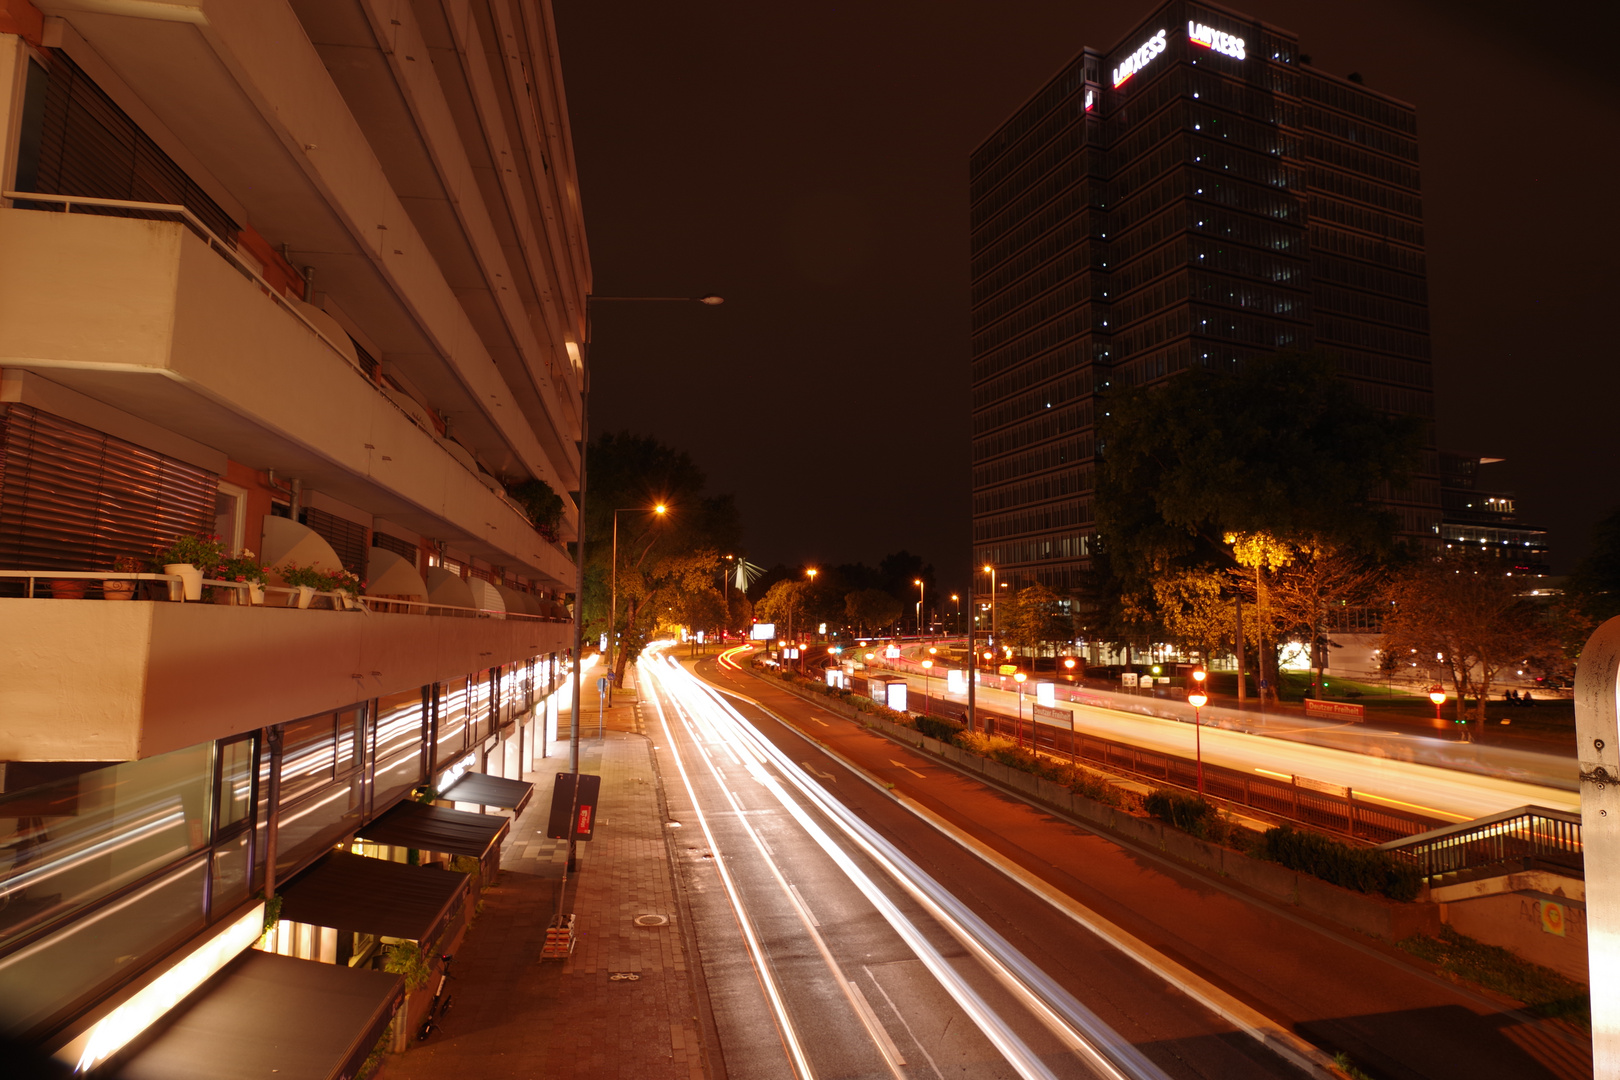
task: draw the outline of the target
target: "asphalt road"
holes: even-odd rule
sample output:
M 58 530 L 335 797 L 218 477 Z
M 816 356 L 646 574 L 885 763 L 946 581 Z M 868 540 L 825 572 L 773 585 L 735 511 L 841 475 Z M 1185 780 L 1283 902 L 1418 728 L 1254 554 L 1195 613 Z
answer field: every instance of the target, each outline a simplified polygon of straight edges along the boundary
M 704 661 L 697 668 L 705 677 L 762 705 L 733 702 L 761 733 L 914 862 L 1099 1020 L 1172 1076 L 1260 1076 L 1289 1074 L 1291 1067 L 923 821 L 884 791 L 869 785 L 821 750 L 822 745 L 894 791 L 982 841 L 1022 869 L 1109 920 L 1218 988 L 1330 1053 L 1344 1051 L 1358 1067 L 1381 1079 L 1590 1077 L 1590 1042 L 1568 1028 L 1522 1015 L 1504 1000 L 1455 985 L 1390 946 L 1335 929 L 1232 885 L 1194 875 L 1163 859 L 1044 812 L 826 712 L 769 682 Z

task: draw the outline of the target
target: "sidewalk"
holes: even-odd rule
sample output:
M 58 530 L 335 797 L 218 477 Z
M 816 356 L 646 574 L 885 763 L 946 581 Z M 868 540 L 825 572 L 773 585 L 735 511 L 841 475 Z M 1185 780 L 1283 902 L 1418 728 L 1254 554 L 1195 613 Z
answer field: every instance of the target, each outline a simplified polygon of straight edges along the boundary
M 555 773 L 568 770 L 566 702 L 559 742 L 529 779 L 535 794 L 513 827 L 502 853 L 502 872 L 484 891 L 479 914 L 455 956 L 453 1002 L 441 1032 L 388 1059 L 376 1076 L 392 1080 L 515 1078 L 707 1080 L 693 977 L 695 958 L 688 955 L 666 841 L 657 774 L 633 689 L 616 693 L 613 707 L 604 710 L 605 737 L 598 737 L 596 680 L 587 678 L 582 699 L 581 771 L 603 776 L 594 841 L 580 844 L 576 872 L 567 878 L 564 911 L 576 915 L 576 949 L 567 961 L 538 961 L 546 926 L 556 910 L 566 862 L 566 843 L 544 837 Z

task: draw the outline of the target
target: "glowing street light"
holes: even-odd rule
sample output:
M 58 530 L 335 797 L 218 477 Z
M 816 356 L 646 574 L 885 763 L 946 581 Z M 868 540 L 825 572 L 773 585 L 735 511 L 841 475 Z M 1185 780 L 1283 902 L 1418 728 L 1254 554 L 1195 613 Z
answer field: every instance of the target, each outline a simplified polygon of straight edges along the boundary
M 991 576 L 991 612 L 992 622 L 990 639 L 993 644 L 998 638 L 997 610 L 996 608 L 997 588 L 996 569 L 987 563 L 982 569 Z
M 1203 798 L 1205 792 L 1204 777 L 1201 755 L 1201 710 L 1208 702 L 1204 684 L 1208 674 L 1202 669 L 1196 669 L 1192 674 L 1195 684 L 1193 691 L 1189 694 L 1187 700 L 1195 708 L 1195 751 L 1197 766 L 1197 787 L 1200 798 Z
M 1063 664 L 1066 669 L 1066 676 L 1071 683 L 1074 681 L 1074 669 L 1076 665 L 1076 661 L 1074 657 L 1070 656 L 1063 659 Z
M 923 623 L 923 610 L 925 586 L 923 580 L 919 578 L 914 580 L 914 584 L 919 588 L 919 599 L 917 603 L 917 623 L 919 640 L 924 636 Z
M 616 615 L 617 530 L 619 514 L 626 512 L 644 511 L 642 507 L 616 509 L 612 513 L 612 549 L 610 579 L 610 614 L 607 639 L 606 705 L 611 707 L 616 671 L 614 664 L 614 658 L 617 634 Z M 659 503 L 652 508 L 652 513 L 657 517 L 663 517 L 668 513 L 667 504 Z
M 921 666 L 924 670 L 925 694 L 924 705 L 925 703 L 925 716 L 929 715 L 929 677 L 931 673 L 931 669 L 934 665 L 934 660 L 930 658 L 922 660 Z

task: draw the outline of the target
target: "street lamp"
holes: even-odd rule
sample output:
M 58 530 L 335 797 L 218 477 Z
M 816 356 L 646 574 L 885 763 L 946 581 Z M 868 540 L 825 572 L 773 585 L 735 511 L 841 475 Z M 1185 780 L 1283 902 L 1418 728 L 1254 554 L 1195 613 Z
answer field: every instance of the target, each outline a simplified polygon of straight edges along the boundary
M 1204 685 L 1207 674 L 1203 669 L 1197 669 L 1192 673 L 1195 684 L 1193 692 L 1189 694 L 1187 700 L 1195 708 L 1195 750 L 1197 765 L 1197 787 L 1200 798 L 1205 794 L 1204 777 L 1201 755 L 1201 708 L 1207 704 L 1208 700 Z
M 919 641 L 924 637 L 922 623 L 923 615 L 924 593 L 925 589 L 924 582 L 920 579 L 914 579 L 914 583 L 919 589 L 919 599 L 917 603 L 917 624 Z
M 1018 747 L 1021 748 L 1021 731 L 1023 687 L 1028 675 L 1022 671 L 1015 673 L 1014 678 L 1018 688 L 1018 702 L 1017 721 L 1015 727 L 1015 741 Z M 1034 734 L 1032 726 L 1032 748 L 1034 744 Z
M 619 513 L 641 511 L 642 507 L 614 509 L 612 516 L 612 549 L 610 577 L 610 614 L 607 638 L 607 706 L 612 707 L 612 692 L 616 681 L 614 663 L 615 648 L 617 635 L 616 610 L 617 533 Z M 661 517 L 666 514 L 668 509 L 666 505 L 659 503 L 654 506 L 652 511 L 656 516 Z
M 929 677 L 931 673 L 931 669 L 934 665 L 934 659 L 924 659 L 921 664 L 924 670 L 925 692 L 925 716 L 929 715 Z
M 958 634 L 962 633 L 961 612 L 960 598 L 959 594 L 952 593 L 950 598 L 955 606 L 955 610 L 957 629 Z
M 993 644 L 996 639 L 997 624 L 996 619 L 996 571 L 991 565 L 987 564 L 982 567 L 982 571 L 990 575 L 991 579 L 990 599 L 991 617 L 990 633 L 987 643 Z
M 1436 721 L 1437 727 L 1443 727 L 1443 720 L 1441 710 L 1443 705 L 1447 699 L 1447 695 L 1441 686 L 1437 684 L 1432 686 L 1428 695 L 1436 710 Z
M 1076 665 L 1076 661 L 1074 657 L 1070 656 L 1065 658 L 1063 662 L 1064 666 L 1067 670 L 1066 676 L 1071 683 L 1074 681 L 1074 669 Z

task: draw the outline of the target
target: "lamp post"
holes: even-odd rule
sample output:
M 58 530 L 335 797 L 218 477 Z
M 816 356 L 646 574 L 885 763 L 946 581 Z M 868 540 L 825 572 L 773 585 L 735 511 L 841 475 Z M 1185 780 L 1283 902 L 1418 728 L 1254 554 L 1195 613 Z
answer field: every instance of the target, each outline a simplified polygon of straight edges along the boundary
M 1015 673 L 1014 678 L 1018 688 L 1017 720 L 1015 726 L 1015 741 L 1018 747 L 1021 748 L 1022 703 L 1023 693 L 1023 687 L 1028 675 L 1022 671 Z M 1034 733 L 1032 728 L 1032 747 L 1034 743 Z
M 804 644 L 795 640 L 795 647 L 798 651 L 799 667 L 801 677 L 806 670 L 805 665 L 804 648 Z M 805 572 L 812 586 L 819 571 L 817 568 L 807 568 Z M 790 606 L 790 630 L 791 626 L 792 609 Z
M 924 638 L 923 628 L 923 615 L 924 593 L 925 589 L 924 582 L 920 579 L 914 579 L 913 584 L 919 588 L 919 599 L 917 603 L 917 628 L 919 641 Z
M 1443 728 L 1442 707 L 1447 699 L 1447 695 L 1441 686 L 1437 684 L 1431 687 L 1428 696 L 1435 707 L 1437 728 Z
M 570 695 L 571 722 L 570 747 L 570 772 L 578 776 L 580 763 L 581 687 L 586 546 L 585 541 L 585 501 L 587 492 L 588 402 L 590 387 L 590 355 L 593 305 L 605 302 L 662 302 L 697 303 L 711 307 L 723 304 L 723 297 L 711 294 L 697 297 L 603 296 L 587 294 L 585 298 L 585 334 L 576 358 L 580 368 L 579 446 L 580 450 L 578 499 L 576 505 L 578 525 L 576 543 L 576 582 L 573 645 L 573 677 Z M 575 865 L 575 838 L 570 833 L 567 869 L 571 872 Z M 570 821 L 577 819 L 577 804 L 571 808 Z
M 924 659 L 921 663 L 923 670 L 925 687 L 924 710 L 925 716 L 930 715 L 929 704 L 929 677 L 931 673 L 931 669 L 934 665 L 933 659 Z
M 1187 700 L 1195 708 L 1195 751 L 1197 766 L 1197 787 L 1200 798 L 1204 797 L 1205 790 L 1201 751 L 1201 709 L 1208 701 L 1204 685 L 1207 674 L 1203 669 L 1197 669 L 1192 673 L 1195 683 L 1194 691 L 1189 694 Z
M 950 598 L 955 606 L 955 613 L 956 631 L 959 635 L 962 631 L 960 595 L 952 592 Z
M 991 621 L 990 632 L 986 642 L 993 645 L 996 641 L 997 635 L 996 607 L 997 585 L 995 568 L 987 564 L 981 569 L 990 575 L 991 581 L 990 595 Z
M 612 546 L 610 580 L 610 613 L 607 638 L 607 706 L 612 707 L 612 695 L 616 680 L 616 670 L 614 666 L 617 634 L 616 615 L 617 528 L 619 513 L 641 511 L 641 507 L 614 509 L 612 516 Z M 654 506 L 653 513 L 660 518 L 667 513 L 667 507 L 661 503 Z

